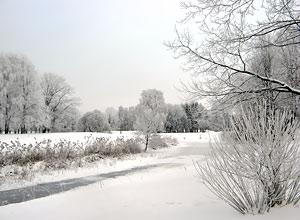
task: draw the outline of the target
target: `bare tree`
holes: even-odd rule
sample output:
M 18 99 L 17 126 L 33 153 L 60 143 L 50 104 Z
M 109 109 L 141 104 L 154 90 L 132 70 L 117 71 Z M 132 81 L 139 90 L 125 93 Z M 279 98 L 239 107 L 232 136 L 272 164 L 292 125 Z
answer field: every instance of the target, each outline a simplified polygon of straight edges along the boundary
M 290 84 L 294 87 L 299 87 L 300 83 L 300 47 L 297 45 L 290 45 L 292 46 L 281 48 L 280 47 L 281 53 L 280 52 L 281 57 L 280 62 L 282 67 L 280 73 L 285 76 L 289 83 Z M 298 117 L 300 116 L 300 108 L 299 110 L 300 102 L 300 96 L 295 94 L 285 94 L 282 98 L 283 104 L 286 106 L 290 106 L 292 111 L 296 114 L 294 115 Z
M 192 96 L 199 97 L 216 97 L 218 101 L 223 102 L 233 100 L 246 94 L 259 94 L 271 91 L 299 96 L 300 94 L 300 88 L 299 84 L 295 85 L 285 79 L 281 79 L 278 75 L 267 75 L 265 73 L 258 72 L 251 68 L 252 60 L 258 52 L 263 48 L 279 48 L 284 49 L 291 46 L 299 47 L 300 43 L 300 11 L 296 1 L 292 0 L 268 0 L 263 2 L 256 0 L 196 0 L 182 3 L 182 7 L 186 10 L 186 15 L 176 32 L 177 36 L 175 41 L 167 44 L 175 53 L 177 58 L 184 58 L 186 69 L 195 73 L 206 77 L 204 81 L 194 81 L 190 84 L 186 84 L 184 87 Z M 243 86 L 253 79 L 260 81 L 266 85 L 258 88 Z M 193 31 L 196 27 L 197 32 Z M 181 32 L 180 29 L 186 29 Z M 195 39 L 201 39 L 197 42 Z M 196 34 L 200 31 L 200 35 Z
M 58 129 L 57 126 L 59 120 L 63 118 L 65 114 L 72 113 L 74 109 L 78 104 L 78 99 L 73 97 L 73 90 L 70 85 L 66 82 L 64 78 L 55 74 L 51 73 L 47 73 L 42 76 L 41 83 L 42 92 L 46 108 L 45 111 L 48 113 L 50 122 L 50 131 L 54 131 Z

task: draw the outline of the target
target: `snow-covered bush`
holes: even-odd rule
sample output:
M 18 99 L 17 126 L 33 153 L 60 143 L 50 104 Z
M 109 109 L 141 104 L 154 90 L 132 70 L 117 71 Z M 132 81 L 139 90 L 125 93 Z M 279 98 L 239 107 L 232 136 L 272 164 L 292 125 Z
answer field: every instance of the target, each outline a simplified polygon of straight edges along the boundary
M 300 152 L 298 135 L 297 130 L 299 126 L 292 114 L 286 110 L 276 110 L 268 105 L 264 101 L 250 106 L 244 106 L 239 113 L 232 117 L 230 125 L 225 130 L 220 141 L 212 145 L 212 153 L 205 163 L 197 163 L 198 170 L 208 188 L 215 194 L 240 213 L 245 214 L 249 213 L 254 214 L 268 212 L 273 206 L 282 206 L 290 204 L 295 205 L 300 201 L 300 165 L 299 160 Z

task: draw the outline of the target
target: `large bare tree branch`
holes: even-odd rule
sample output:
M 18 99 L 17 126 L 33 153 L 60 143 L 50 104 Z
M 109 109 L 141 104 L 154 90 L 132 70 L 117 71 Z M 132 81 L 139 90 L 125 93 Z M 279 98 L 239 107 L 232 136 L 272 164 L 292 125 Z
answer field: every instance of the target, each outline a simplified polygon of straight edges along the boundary
M 278 0 L 261 2 L 256 0 L 193 0 L 189 2 L 182 3 L 182 7 L 187 11 L 186 16 L 180 25 L 184 26 L 188 23 L 192 21 L 192 25 L 197 26 L 200 31 L 200 41 L 194 41 L 198 38 L 196 33 L 188 29 L 181 31 L 182 26 L 176 30 L 176 40 L 166 45 L 175 52 L 176 58 L 184 58 L 185 61 L 184 66 L 187 71 L 191 71 L 196 75 L 203 77 L 207 77 L 199 83 L 194 83 L 183 88 L 193 96 L 204 97 L 212 96 L 221 99 L 230 97 L 245 96 L 245 94 L 264 94 L 268 92 L 274 93 L 273 98 L 276 98 L 280 94 L 287 94 L 296 96 L 300 96 L 300 84 L 287 79 L 287 72 L 290 74 L 300 74 L 298 70 L 293 72 L 289 71 L 278 66 L 274 57 L 272 61 L 264 60 L 263 56 L 256 58 L 264 49 L 273 48 L 279 48 L 275 53 L 281 53 L 280 49 L 284 49 L 290 47 L 298 47 L 300 40 L 300 7 L 294 0 Z M 253 21 L 255 17 L 255 13 L 259 13 L 260 19 Z M 262 65 L 257 71 L 252 65 Z M 251 88 L 251 85 L 258 85 L 258 88 Z M 262 12 L 257 12 L 259 7 Z M 267 65 L 265 70 L 262 66 Z

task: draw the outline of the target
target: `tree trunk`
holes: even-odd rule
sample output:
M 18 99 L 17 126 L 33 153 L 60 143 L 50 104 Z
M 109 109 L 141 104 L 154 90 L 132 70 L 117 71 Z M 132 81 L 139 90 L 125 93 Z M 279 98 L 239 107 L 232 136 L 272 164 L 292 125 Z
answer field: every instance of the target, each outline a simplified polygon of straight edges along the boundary
M 148 133 L 145 137 L 146 141 L 144 152 L 146 152 L 148 148 L 149 141 L 149 137 Z
M 50 132 L 54 132 L 55 130 L 56 119 L 54 116 L 51 120 L 50 125 Z
M 5 108 L 4 123 L 4 130 L 5 134 L 8 134 L 10 129 L 9 126 L 10 125 L 9 110 L 10 106 L 8 102 L 9 101 L 9 97 L 7 93 L 6 95 L 6 104 Z
M 25 125 L 22 125 L 21 128 L 21 134 L 25 134 L 26 133 L 26 129 Z
M 23 104 L 22 109 L 23 107 L 22 113 L 21 124 L 20 128 L 21 134 L 25 134 L 26 132 L 25 118 L 26 116 L 26 105 Z
M 8 134 L 9 132 L 9 126 L 7 122 L 5 122 L 5 125 L 4 130 L 5 134 Z

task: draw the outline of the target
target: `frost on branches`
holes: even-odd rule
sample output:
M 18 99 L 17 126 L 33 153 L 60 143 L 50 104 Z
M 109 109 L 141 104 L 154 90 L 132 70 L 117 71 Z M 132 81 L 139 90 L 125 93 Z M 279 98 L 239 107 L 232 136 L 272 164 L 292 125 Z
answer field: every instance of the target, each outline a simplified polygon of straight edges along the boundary
M 274 206 L 295 205 L 299 202 L 300 198 L 299 138 L 297 135 L 298 123 L 290 112 L 286 110 L 281 110 L 271 107 L 265 102 L 257 102 L 240 109 L 239 113 L 232 117 L 230 125 L 226 128 L 220 141 L 213 145 L 212 154 L 204 164 L 197 163 L 198 170 L 208 188 L 215 194 L 240 213 L 245 214 L 249 213 L 254 214 L 267 212 Z

